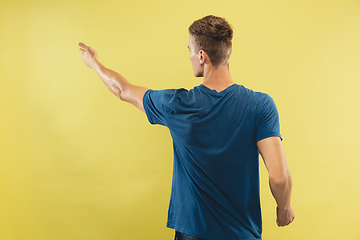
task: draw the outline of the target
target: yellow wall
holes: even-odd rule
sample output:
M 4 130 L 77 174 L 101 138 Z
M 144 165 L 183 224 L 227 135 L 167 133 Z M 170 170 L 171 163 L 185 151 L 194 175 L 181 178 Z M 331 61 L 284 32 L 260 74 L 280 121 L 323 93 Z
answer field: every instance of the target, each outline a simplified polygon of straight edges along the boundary
M 209 14 L 225 17 L 234 28 L 233 53 L 230 62 L 230 69 L 235 82 L 252 89 L 270 94 L 278 106 L 284 147 L 294 183 L 292 202 L 296 216 L 294 223 L 287 228 L 278 228 L 275 223 L 275 203 L 268 187 L 267 172 L 261 163 L 261 189 L 263 212 L 263 240 L 359 239 L 360 161 L 358 155 L 360 110 L 360 0 L 326 0 L 190 1 L 139 1 L 40 1 L 1 0 L 0 5 L 0 240 L 50 240 L 173 239 L 173 231 L 165 228 L 172 173 L 172 142 L 167 129 L 159 126 L 151 126 L 143 113 L 112 95 L 94 72 L 83 64 L 77 43 L 81 41 L 97 50 L 101 62 L 106 66 L 121 73 L 133 83 L 156 89 L 184 87 L 189 89 L 201 83 L 201 79 L 193 76 L 188 50 L 188 27 L 195 20 Z

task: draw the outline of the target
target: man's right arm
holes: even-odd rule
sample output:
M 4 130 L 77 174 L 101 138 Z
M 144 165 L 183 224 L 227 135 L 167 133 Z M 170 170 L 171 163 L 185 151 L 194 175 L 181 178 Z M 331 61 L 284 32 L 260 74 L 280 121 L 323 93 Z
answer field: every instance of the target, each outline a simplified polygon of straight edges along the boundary
M 257 142 L 257 147 L 264 161 L 266 167 L 269 173 L 269 183 L 271 191 L 277 203 L 277 222 L 276 220 L 278 226 L 287 226 L 292 222 L 295 217 L 293 208 L 290 203 L 292 184 L 292 178 L 286 162 L 285 155 L 283 150 L 281 141 L 279 137 L 270 137 L 261 140 Z
M 144 87 L 138 86 L 132 84 L 120 74 L 112 70 L 107 68 L 98 61 L 98 56 L 96 51 L 83 43 L 79 43 L 79 45 L 83 49 L 79 49 L 82 54 L 82 58 L 86 66 L 87 66 L 95 70 L 98 75 L 104 83 L 109 90 L 115 95 L 122 100 L 128 102 L 132 104 L 143 112 L 145 111 L 143 104 L 143 99 L 145 92 L 149 89 Z

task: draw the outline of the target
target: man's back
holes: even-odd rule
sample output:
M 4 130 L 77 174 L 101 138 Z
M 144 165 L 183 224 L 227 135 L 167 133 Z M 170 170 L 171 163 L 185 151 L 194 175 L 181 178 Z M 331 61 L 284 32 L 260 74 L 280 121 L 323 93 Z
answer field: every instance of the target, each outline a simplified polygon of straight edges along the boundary
M 118 73 L 107 68 L 98 61 L 97 51 L 80 42 L 83 62 L 95 71 L 111 92 L 122 100 L 132 104 L 146 114 L 151 123 L 166 125 L 170 130 L 174 143 L 174 166 L 173 185 L 169 211 L 168 227 L 176 229 L 175 239 L 193 239 L 199 237 L 209 240 L 216 239 L 261 239 L 261 218 L 259 197 L 258 162 L 258 155 L 261 154 L 269 174 L 269 184 L 273 195 L 277 203 L 277 226 L 287 226 L 295 219 L 294 211 L 290 203 L 292 186 L 292 178 L 287 165 L 284 152 L 282 148 L 277 109 L 272 99 L 266 94 L 255 92 L 233 83 L 229 68 L 229 60 L 231 53 L 233 32 L 231 27 L 224 18 L 209 15 L 193 22 L 189 29 L 189 56 L 195 77 L 203 77 L 203 84 L 189 91 L 185 89 L 154 91 L 145 87 L 133 85 Z M 183 236 L 181 232 L 189 235 L 189 237 Z
M 167 226 L 181 232 L 195 237 L 207 239 L 261 239 L 262 228 L 259 192 L 258 153 L 256 142 L 270 136 L 276 136 L 280 137 L 278 116 L 275 104 L 267 94 L 255 92 L 235 83 L 221 92 L 211 90 L 203 85 L 194 88 L 189 91 L 183 89 L 154 91 L 150 90 L 144 94 L 144 107 L 150 123 L 164 125 L 168 127 L 172 135 L 174 147 L 174 169 L 172 189 Z

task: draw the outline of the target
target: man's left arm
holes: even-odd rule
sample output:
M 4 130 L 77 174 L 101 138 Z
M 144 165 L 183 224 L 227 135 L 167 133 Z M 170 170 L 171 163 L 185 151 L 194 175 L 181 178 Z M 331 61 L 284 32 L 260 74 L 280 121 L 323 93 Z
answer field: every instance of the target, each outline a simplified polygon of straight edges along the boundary
M 112 70 L 107 68 L 98 61 L 98 56 L 96 51 L 90 47 L 82 43 L 78 43 L 81 48 L 79 50 L 82 54 L 82 60 L 84 61 L 85 65 L 95 70 L 98 75 L 107 87 L 111 92 L 122 100 L 128 102 L 132 104 L 143 112 L 145 112 L 143 104 L 143 97 L 148 88 L 137 86 L 132 84 L 128 81 L 120 74 Z

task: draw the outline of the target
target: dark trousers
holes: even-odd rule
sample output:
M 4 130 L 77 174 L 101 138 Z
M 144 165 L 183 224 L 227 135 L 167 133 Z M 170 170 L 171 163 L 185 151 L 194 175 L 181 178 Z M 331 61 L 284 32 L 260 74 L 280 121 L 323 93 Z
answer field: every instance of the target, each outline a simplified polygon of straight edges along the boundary
M 206 239 L 202 239 L 194 237 L 181 233 L 177 231 L 175 233 L 175 240 L 204 240 Z

